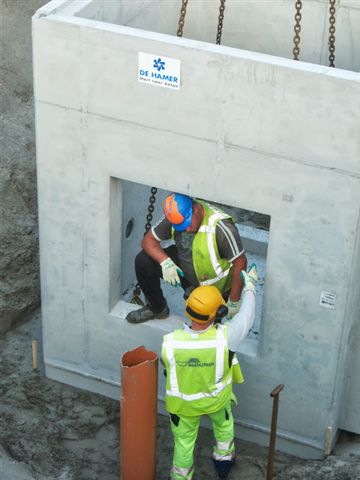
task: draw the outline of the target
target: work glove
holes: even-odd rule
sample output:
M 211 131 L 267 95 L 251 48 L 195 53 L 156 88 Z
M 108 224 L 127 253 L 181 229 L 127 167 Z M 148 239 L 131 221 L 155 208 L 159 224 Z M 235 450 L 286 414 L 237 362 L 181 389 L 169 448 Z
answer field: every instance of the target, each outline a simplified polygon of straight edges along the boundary
M 231 318 L 239 311 L 240 307 L 240 300 L 238 301 L 233 301 L 229 299 L 227 302 L 228 311 L 227 318 Z
M 241 276 L 244 283 L 244 289 L 253 291 L 255 294 L 255 286 L 258 279 L 257 271 L 255 263 L 254 263 L 248 268 L 247 272 L 243 270 L 241 273 Z
M 174 286 L 180 286 L 181 284 L 179 276 L 183 278 L 184 274 L 183 271 L 173 262 L 171 258 L 168 257 L 167 259 L 160 263 L 160 264 L 162 271 L 162 275 L 165 282 L 169 283 Z

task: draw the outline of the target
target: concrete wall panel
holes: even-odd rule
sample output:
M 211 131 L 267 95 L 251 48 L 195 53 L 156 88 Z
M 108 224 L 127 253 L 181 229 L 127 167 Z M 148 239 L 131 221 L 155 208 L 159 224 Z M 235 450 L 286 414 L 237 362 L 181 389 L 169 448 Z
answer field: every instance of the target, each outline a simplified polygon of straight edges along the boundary
M 34 76 L 34 87 L 37 92 L 41 93 L 41 98 L 43 102 L 50 102 L 55 104 L 64 105 L 66 97 L 66 105 L 77 110 L 81 109 L 82 92 L 81 49 L 81 30 L 75 25 L 64 24 L 57 22 L 49 22 L 45 20 L 39 23 L 39 28 L 33 29 L 34 63 L 39 65 L 46 64 L 41 76 Z M 46 43 L 42 43 L 44 38 L 47 38 Z M 59 68 L 59 64 L 63 64 L 63 68 Z M 66 37 L 63 36 L 66 30 Z
M 321 457 L 326 428 L 331 425 L 335 436 L 352 350 L 346 348 L 359 306 L 358 296 L 348 296 L 349 284 L 359 266 L 353 263 L 358 233 L 359 177 L 359 77 L 353 73 L 162 35 L 59 14 L 34 20 L 34 36 L 39 175 L 39 191 L 45 335 L 45 359 L 50 377 L 73 380 L 76 375 L 85 376 L 96 391 L 103 391 L 99 384 L 115 385 L 119 376 L 118 360 L 123 351 L 143 343 L 160 352 L 161 336 L 181 323 L 175 315 L 167 321 L 152 321 L 140 326 L 129 325 L 124 318 L 132 306 L 121 300 L 121 291 L 129 285 L 120 276 L 129 271 L 132 258 L 124 259 L 124 219 L 139 208 L 127 207 L 126 181 L 178 191 L 271 216 L 261 334 L 255 350 L 239 352 L 247 380 L 240 391 L 241 405 L 235 409 L 235 417 L 243 436 L 263 442 L 269 425 L 268 393 L 280 382 L 286 384 L 279 421 L 279 436 L 283 450 L 302 456 Z M 181 90 L 174 91 L 137 83 L 138 51 L 181 59 Z M 336 294 L 335 308 L 320 307 L 320 296 L 323 291 Z M 65 55 L 60 46 L 73 46 L 78 56 Z M 139 188 L 141 204 L 146 205 L 145 191 Z M 133 241 L 143 233 L 138 225 Z M 69 71 L 75 89 L 69 89 Z M 164 386 L 160 378 L 160 397 Z
M 46 130 L 37 130 L 38 185 L 39 205 L 40 241 L 41 257 L 41 271 L 42 313 L 44 320 L 44 347 L 51 358 L 63 359 L 75 364 L 84 364 L 84 345 L 85 271 L 86 226 L 84 222 L 86 207 L 84 189 L 84 175 L 82 158 L 81 125 L 81 117 L 78 113 L 55 108 L 42 104 L 36 104 L 36 119 L 47 124 Z M 59 316 L 64 319 L 64 323 L 58 321 Z M 64 335 L 69 339 L 63 343 Z M 49 149 L 49 139 L 52 145 Z

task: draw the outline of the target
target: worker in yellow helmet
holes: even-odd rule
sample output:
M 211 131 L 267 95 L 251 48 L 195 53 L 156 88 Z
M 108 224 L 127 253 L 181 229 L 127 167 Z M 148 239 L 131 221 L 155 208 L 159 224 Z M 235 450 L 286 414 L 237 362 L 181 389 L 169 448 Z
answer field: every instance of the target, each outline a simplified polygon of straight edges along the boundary
M 220 479 L 226 479 L 235 460 L 234 427 L 231 405 L 235 399 L 232 389 L 232 383 L 243 383 L 243 377 L 235 353 L 252 326 L 255 314 L 255 286 L 257 279 L 256 267 L 254 263 L 247 272 L 241 272 L 244 285 L 239 312 L 230 320 L 223 324 L 219 323 L 227 314 L 228 307 L 218 289 L 213 286 L 200 286 L 193 290 L 186 302 L 186 314 L 192 324 L 164 336 L 162 348 L 162 356 L 166 371 L 166 408 L 170 415 L 174 444 L 173 464 L 170 475 L 170 480 L 191 480 L 193 475 L 193 452 L 202 415 L 208 415 L 211 419 L 216 442 L 212 456 L 216 471 Z

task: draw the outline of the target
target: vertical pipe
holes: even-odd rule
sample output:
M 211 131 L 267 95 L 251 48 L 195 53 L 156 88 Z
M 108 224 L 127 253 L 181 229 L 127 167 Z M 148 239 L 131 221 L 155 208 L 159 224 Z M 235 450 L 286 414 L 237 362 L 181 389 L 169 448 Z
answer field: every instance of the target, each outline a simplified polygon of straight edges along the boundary
M 121 361 L 121 379 L 122 393 L 120 403 L 120 480 L 156 480 L 156 454 L 157 400 L 158 360 L 157 353 L 147 350 L 142 346 L 123 354 Z
M 273 476 L 273 467 L 275 451 L 276 436 L 277 424 L 278 411 L 279 399 L 279 395 L 285 385 L 279 384 L 270 394 L 270 396 L 273 397 L 273 404 L 271 425 L 270 440 L 269 450 L 268 454 L 268 458 L 267 473 L 266 480 L 272 480 Z

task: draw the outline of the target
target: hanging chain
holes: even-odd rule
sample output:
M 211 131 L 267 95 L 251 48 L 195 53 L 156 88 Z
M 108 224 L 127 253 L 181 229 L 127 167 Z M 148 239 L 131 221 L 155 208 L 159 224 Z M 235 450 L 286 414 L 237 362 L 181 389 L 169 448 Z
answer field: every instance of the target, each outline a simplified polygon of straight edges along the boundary
M 182 4 L 180 12 L 180 16 L 178 24 L 177 36 L 180 37 L 184 36 L 183 35 L 183 30 L 185 22 L 186 10 L 188 2 L 188 0 L 182 0 Z
M 151 187 L 151 194 L 149 198 L 148 212 L 146 218 L 147 221 L 145 225 L 145 229 L 144 236 L 150 230 L 151 226 L 152 218 L 153 220 L 154 205 L 156 201 L 156 197 L 157 189 L 156 187 Z
M 225 6 L 225 0 L 220 0 L 219 14 L 218 18 L 217 35 L 216 40 L 216 44 L 219 45 L 221 44 L 221 40 L 223 25 L 224 16 Z
M 335 54 L 334 56 L 335 48 L 335 22 L 336 20 L 335 15 L 336 11 L 335 4 L 336 0 L 329 0 L 330 6 L 329 11 L 330 15 L 329 20 L 330 25 L 329 28 L 329 53 L 330 51 L 329 60 L 329 66 L 331 67 L 335 67 Z
M 149 198 L 149 203 L 147 211 L 145 228 L 144 237 L 151 228 L 151 223 L 153 218 L 154 206 L 156 199 L 157 188 L 155 187 L 151 187 L 151 194 Z M 133 291 L 133 296 L 131 300 L 130 299 L 130 303 L 137 304 L 139 305 L 144 306 L 144 304 L 140 297 L 141 293 L 141 289 L 139 284 L 137 282 L 136 284 Z
M 145 231 L 144 236 L 151 228 L 151 223 L 153 218 L 154 206 L 156 199 L 157 187 L 151 187 L 151 194 L 149 200 L 148 211 L 146 217 Z M 180 16 L 178 24 L 177 36 L 182 38 L 185 21 L 187 5 L 189 0 L 182 0 L 182 3 L 180 12 Z M 137 282 L 133 291 L 133 296 L 129 303 L 137 304 L 144 306 L 144 304 L 140 297 L 141 293 L 140 285 Z
M 296 0 L 295 5 L 296 10 L 295 17 L 295 24 L 294 29 L 295 35 L 293 41 L 294 39 L 293 58 L 295 60 L 299 60 L 300 46 L 301 21 L 302 15 L 301 16 L 302 1 L 300 0 Z

